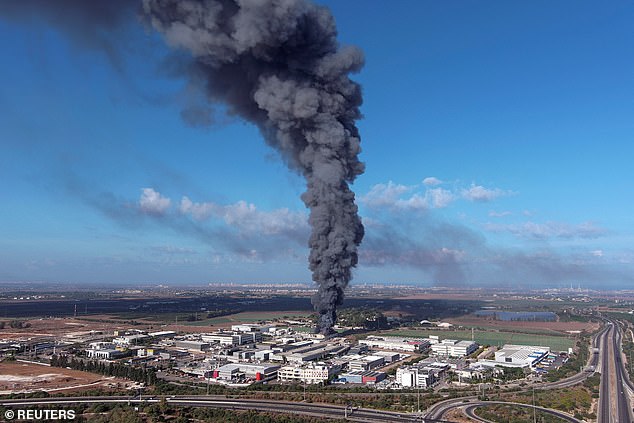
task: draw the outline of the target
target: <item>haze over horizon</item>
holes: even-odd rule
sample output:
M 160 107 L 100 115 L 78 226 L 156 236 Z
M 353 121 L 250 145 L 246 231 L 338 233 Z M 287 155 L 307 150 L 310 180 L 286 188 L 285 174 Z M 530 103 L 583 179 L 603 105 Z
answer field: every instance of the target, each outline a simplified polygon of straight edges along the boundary
M 631 197 L 634 94 L 634 4 L 621 0 L 602 6 L 590 1 L 453 3 L 404 1 L 386 7 L 378 3 L 324 1 L 336 20 L 341 45 L 357 45 L 365 54 L 365 66 L 352 78 L 363 86 L 360 157 L 367 169 L 352 186 L 366 231 L 352 283 L 418 281 L 423 285 L 559 287 L 630 288 L 634 273 L 634 216 Z M 130 20 L 108 22 L 88 36 L 77 16 L 42 13 L 25 16 L 7 11 L 0 5 L 0 52 L 6 60 L 0 74 L 0 181 L 0 281 L 42 281 L 96 284 L 247 282 L 311 282 L 307 266 L 308 212 L 299 198 L 306 186 L 264 142 L 255 126 L 227 113 L 223 104 L 208 105 L 175 68 L 174 53 L 130 12 Z

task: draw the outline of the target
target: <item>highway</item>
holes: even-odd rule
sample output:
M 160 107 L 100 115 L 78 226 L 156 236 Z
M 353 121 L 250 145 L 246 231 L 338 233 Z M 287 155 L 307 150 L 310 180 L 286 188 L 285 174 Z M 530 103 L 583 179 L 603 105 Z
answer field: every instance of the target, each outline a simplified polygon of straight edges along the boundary
M 599 348 L 601 351 L 601 361 L 600 365 L 601 377 L 600 392 L 598 412 L 598 423 L 628 423 L 632 421 L 631 410 L 629 403 L 629 394 L 628 390 L 631 383 L 624 367 L 621 352 L 621 330 L 619 324 L 609 319 L 605 325 L 609 328 L 602 337 Z
M 326 404 L 297 402 L 231 398 L 223 396 L 167 396 L 166 401 L 173 406 L 199 407 L 212 407 L 236 410 L 253 410 L 280 413 L 288 413 L 325 418 L 338 419 L 346 419 L 351 422 L 374 423 L 410 423 L 421 420 L 419 415 L 361 408 L 355 408 Z M 13 409 L 17 409 L 36 406 L 62 405 L 68 407 L 79 404 L 111 403 L 130 404 L 146 404 L 157 403 L 161 400 L 157 397 L 138 398 L 118 397 L 107 397 L 67 397 L 0 400 L 0 405 Z M 433 419 L 425 419 L 426 423 L 444 422 L 443 420 Z

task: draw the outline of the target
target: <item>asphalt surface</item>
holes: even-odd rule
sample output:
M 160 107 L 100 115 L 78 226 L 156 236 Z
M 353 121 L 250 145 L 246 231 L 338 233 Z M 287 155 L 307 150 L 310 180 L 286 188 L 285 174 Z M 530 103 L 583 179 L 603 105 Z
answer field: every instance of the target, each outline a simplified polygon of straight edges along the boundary
M 236 410 L 252 410 L 305 415 L 324 418 L 341 419 L 347 418 L 347 421 L 367 423 L 398 423 L 422 421 L 420 417 L 414 414 L 389 412 L 380 410 L 347 407 L 327 404 L 281 401 L 229 398 L 222 396 L 167 396 L 166 401 L 170 404 L 177 406 L 198 407 L 212 407 Z M 137 398 L 96 396 L 98 397 L 69 397 L 49 398 L 13 399 L 0 400 L 0 405 L 15 410 L 36 406 L 61 405 L 72 408 L 72 405 L 83 404 L 109 403 L 146 404 L 157 403 L 161 400 L 157 397 Z M 431 419 L 425 419 L 426 423 L 444 422 L 443 420 Z
M 632 417 L 630 412 L 629 395 L 628 388 L 631 383 L 624 367 L 620 348 L 622 333 L 620 327 L 616 322 L 609 321 L 605 324 L 608 328 L 600 342 L 601 358 L 601 378 L 598 417 L 598 423 L 628 423 L 632 422 Z

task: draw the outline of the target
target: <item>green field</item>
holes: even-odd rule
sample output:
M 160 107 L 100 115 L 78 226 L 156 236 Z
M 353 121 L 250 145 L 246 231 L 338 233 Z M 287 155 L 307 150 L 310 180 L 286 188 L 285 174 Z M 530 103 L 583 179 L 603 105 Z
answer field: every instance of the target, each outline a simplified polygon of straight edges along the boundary
M 505 344 L 513 344 L 539 346 L 548 346 L 554 351 L 566 351 L 575 345 L 575 339 L 572 337 L 506 332 L 478 331 L 474 331 L 474 341 L 481 345 L 486 345 L 501 346 Z M 428 337 L 431 335 L 437 335 L 441 339 L 447 339 L 470 340 L 472 336 L 471 331 L 465 330 L 396 330 L 379 332 L 380 335 L 388 336 L 415 337 Z
M 566 335 L 564 332 L 552 329 L 542 328 L 521 328 L 521 329 L 516 326 L 488 325 L 486 321 L 481 324 L 459 324 L 462 328 L 470 330 L 474 328 L 476 332 L 479 330 L 483 332 L 491 331 L 495 331 L 514 332 L 523 334 L 546 335 L 559 336 Z

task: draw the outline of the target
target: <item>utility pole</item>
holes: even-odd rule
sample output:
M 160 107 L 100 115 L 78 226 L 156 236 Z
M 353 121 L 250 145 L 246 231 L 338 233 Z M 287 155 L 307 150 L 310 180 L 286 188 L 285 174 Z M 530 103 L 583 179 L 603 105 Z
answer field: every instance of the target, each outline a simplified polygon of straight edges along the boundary
M 207 375 L 207 380 L 206 395 L 209 395 L 210 379 L 211 375 L 209 369 Z
M 418 411 L 419 415 L 421 413 L 420 402 L 420 385 L 417 379 L 417 403 Z
M 533 423 L 536 423 L 536 416 L 535 399 L 535 389 L 533 385 Z

